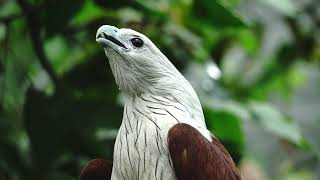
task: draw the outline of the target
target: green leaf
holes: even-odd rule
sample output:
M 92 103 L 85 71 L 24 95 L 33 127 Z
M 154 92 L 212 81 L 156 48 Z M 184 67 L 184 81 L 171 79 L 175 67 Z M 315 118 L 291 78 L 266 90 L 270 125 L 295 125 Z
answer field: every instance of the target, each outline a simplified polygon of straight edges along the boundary
M 225 6 L 220 2 L 216 0 L 196 0 L 198 1 L 194 1 L 193 8 L 193 16 L 190 16 L 190 18 L 197 18 L 195 19 L 206 24 L 209 24 L 214 27 L 224 28 L 229 27 L 243 27 L 245 24 L 243 20 L 237 15 L 234 13 L 232 9 Z
M 61 36 L 57 36 L 55 37 L 50 39 L 46 41 L 45 46 L 45 52 L 47 53 L 53 67 L 58 74 L 62 74 L 67 72 L 73 68 L 75 66 L 86 61 L 93 54 L 98 51 L 99 47 L 95 41 L 94 40 L 94 35 L 91 42 L 86 43 L 84 42 L 81 44 L 77 43 L 71 44 L 69 45 L 66 40 Z
M 305 169 L 301 170 L 296 168 L 291 167 L 290 169 L 285 169 L 285 170 L 282 174 L 279 179 L 284 180 L 313 180 L 318 179 L 314 176 L 316 176 L 311 170 Z
M 242 0 L 218 0 L 219 2 L 223 4 L 228 6 L 229 7 L 235 7 L 240 4 Z
M 150 1 L 139 0 L 133 2 L 132 7 L 138 11 L 143 13 L 145 18 L 155 20 L 159 20 L 160 22 L 164 22 L 168 21 L 168 15 L 166 11 L 166 9 L 163 9 L 159 8 L 159 5 L 154 6 L 152 2 Z
M 79 11 L 72 19 L 71 24 L 72 24 L 78 25 L 85 24 L 95 19 L 106 16 L 107 15 L 109 11 L 107 11 L 94 3 L 93 0 L 85 0 L 85 2 L 83 6 Z
M 208 128 L 226 147 L 233 158 L 237 161 L 239 160 L 243 150 L 244 143 L 244 139 L 241 125 L 240 120 L 236 115 L 226 111 L 218 110 L 206 107 L 204 109 L 204 113 L 206 121 Z
M 19 113 L 23 104 L 24 100 L 25 91 L 29 84 L 29 76 L 31 72 L 35 70 L 35 63 L 36 57 L 34 53 L 33 53 L 31 41 L 29 36 L 25 34 L 23 27 L 25 25 L 25 21 L 21 20 L 17 20 L 10 24 L 8 33 L 6 38 L 8 38 L 8 44 L 1 45 L 0 54 L 1 52 L 0 60 L 2 61 L 4 70 L 3 75 L 0 79 L 0 100 L 2 107 L 7 112 L 12 112 L 14 116 L 18 116 L 18 111 Z
M 210 108 L 215 110 L 216 111 L 222 111 L 232 114 L 238 118 L 243 122 L 248 122 L 246 121 L 250 120 L 251 116 L 246 106 L 238 102 L 231 100 L 225 100 L 227 99 L 222 100 L 214 98 L 208 100 L 204 99 L 201 99 L 201 102 L 203 102 L 205 106 L 210 107 Z
M 257 34 L 255 34 L 252 30 L 246 29 L 242 29 L 236 33 L 238 37 L 239 41 L 241 45 L 241 47 L 245 48 L 249 53 L 253 54 L 257 51 L 259 44 L 259 40 Z
M 142 5 L 146 8 L 150 9 L 154 11 L 163 12 L 161 13 L 165 12 L 168 12 L 170 5 L 169 7 L 170 2 L 167 0 L 158 1 L 142 0 L 137 0 L 137 2 L 141 5 Z
M 8 1 L 0 1 L 0 17 L 5 17 L 13 15 L 18 13 L 20 9 L 16 2 L 14 1 L 6 0 Z
M 295 122 L 284 117 L 279 111 L 269 104 L 267 104 L 256 102 L 250 102 L 247 107 L 251 110 L 253 117 L 253 122 L 257 123 L 258 124 L 263 128 L 275 134 L 288 141 L 297 145 L 304 145 L 305 142 L 302 136 L 301 132 L 299 128 Z

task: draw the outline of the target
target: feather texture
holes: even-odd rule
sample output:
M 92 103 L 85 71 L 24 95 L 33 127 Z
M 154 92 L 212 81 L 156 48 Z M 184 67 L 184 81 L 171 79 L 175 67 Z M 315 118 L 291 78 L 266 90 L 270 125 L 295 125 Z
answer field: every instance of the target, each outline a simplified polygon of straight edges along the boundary
M 121 90 L 126 95 L 125 106 L 122 123 L 116 139 L 114 153 L 114 162 L 112 172 L 111 179 L 126 179 L 130 180 L 153 179 L 157 180 L 164 179 L 168 180 L 183 179 L 209 179 L 236 180 L 239 174 L 236 174 L 237 170 L 231 158 L 227 152 L 219 142 L 211 137 L 211 133 L 207 130 L 200 102 L 194 90 L 190 84 L 159 49 L 153 44 L 151 40 L 142 34 L 130 29 L 119 29 L 113 26 L 106 25 L 99 28 L 97 32 L 97 42 L 103 46 L 108 59 L 117 84 Z M 143 42 L 143 46 L 135 47 L 131 42 L 132 38 L 138 38 Z M 192 167 L 202 167 L 203 175 L 200 168 L 192 169 Z M 207 165 L 207 169 L 203 168 Z
M 179 123 L 170 129 L 168 136 L 168 143 L 169 149 L 173 164 L 176 176 L 180 180 L 241 180 L 241 176 L 231 157 L 227 151 L 221 143 L 215 138 L 212 139 L 212 142 L 209 141 L 201 135 L 201 133 L 191 126 L 183 123 Z

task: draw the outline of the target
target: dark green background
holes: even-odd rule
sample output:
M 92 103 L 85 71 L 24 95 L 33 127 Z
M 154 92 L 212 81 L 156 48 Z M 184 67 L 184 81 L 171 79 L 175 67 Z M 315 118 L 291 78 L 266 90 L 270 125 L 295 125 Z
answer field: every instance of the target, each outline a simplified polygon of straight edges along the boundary
M 122 116 L 121 96 L 115 83 L 104 52 L 95 41 L 96 30 L 102 25 L 107 24 L 134 29 L 147 35 L 173 63 L 193 84 L 203 105 L 208 128 L 222 141 L 238 164 L 245 177 L 256 179 L 299 179 L 308 180 L 320 178 L 320 134 L 320 83 L 319 61 L 320 57 L 320 27 L 319 3 L 315 1 L 229 0 L 163 0 L 159 1 L 145 0 L 134 1 L 130 0 L 1 0 L 0 5 L 0 180 L 76 179 L 81 169 L 91 158 L 112 158 L 113 144 Z M 221 78 L 209 78 L 210 67 L 218 67 L 222 74 Z

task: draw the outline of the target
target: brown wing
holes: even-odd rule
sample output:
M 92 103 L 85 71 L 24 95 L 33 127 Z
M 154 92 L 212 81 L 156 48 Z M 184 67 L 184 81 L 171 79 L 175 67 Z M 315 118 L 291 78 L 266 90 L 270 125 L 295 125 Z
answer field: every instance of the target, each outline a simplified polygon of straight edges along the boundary
M 112 162 L 107 160 L 99 159 L 93 159 L 95 160 L 91 160 L 82 170 L 79 177 L 79 180 L 106 180 L 111 179 L 112 167 Z
M 218 140 L 214 137 L 212 142 L 208 141 L 200 132 L 191 126 L 183 123 L 179 123 L 170 129 L 168 135 L 168 145 L 175 172 L 178 180 L 242 180 L 241 175 L 228 152 Z

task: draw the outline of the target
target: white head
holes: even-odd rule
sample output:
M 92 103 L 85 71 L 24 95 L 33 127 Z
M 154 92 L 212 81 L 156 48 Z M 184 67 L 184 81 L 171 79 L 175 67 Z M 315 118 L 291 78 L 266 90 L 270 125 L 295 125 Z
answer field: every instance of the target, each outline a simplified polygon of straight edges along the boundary
M 194 119 L 198 120 L 201 125 L 205 127 L 204 119 L 201 106 L 197 96 L 192 87 L 189 83 L 159 49 L 147 37 L 142 34 L 130 29 L 119 29 L 113 26 L 105 25 L 98 29 L 96 36 L 96 41 L 101 45 L 102 45 L 109 60 L 111 68 L 117 84 L 122 91 L 129 95 L 140 95 L 145 93 L 148 94 L 166 97 L 170 96 L 176 102 L 183 104 L 188 110 Z
M 116 82 L 121 90 L 128 94 L 155 93 L 164 93 L 169 92 L 164 88 L 169 88 L 173 86 L 177 86 L 177 83 L 181 83 L 185 80 L 178 71 L 166 57 L 152 42 L 149 38 L 140 33 L 130 29 L 119 29 L 113 26 L 105 25 L 98 29 L 96 36 L 96 41 L 102 45 L 109 60 L 111 68 L 115 77 Z

